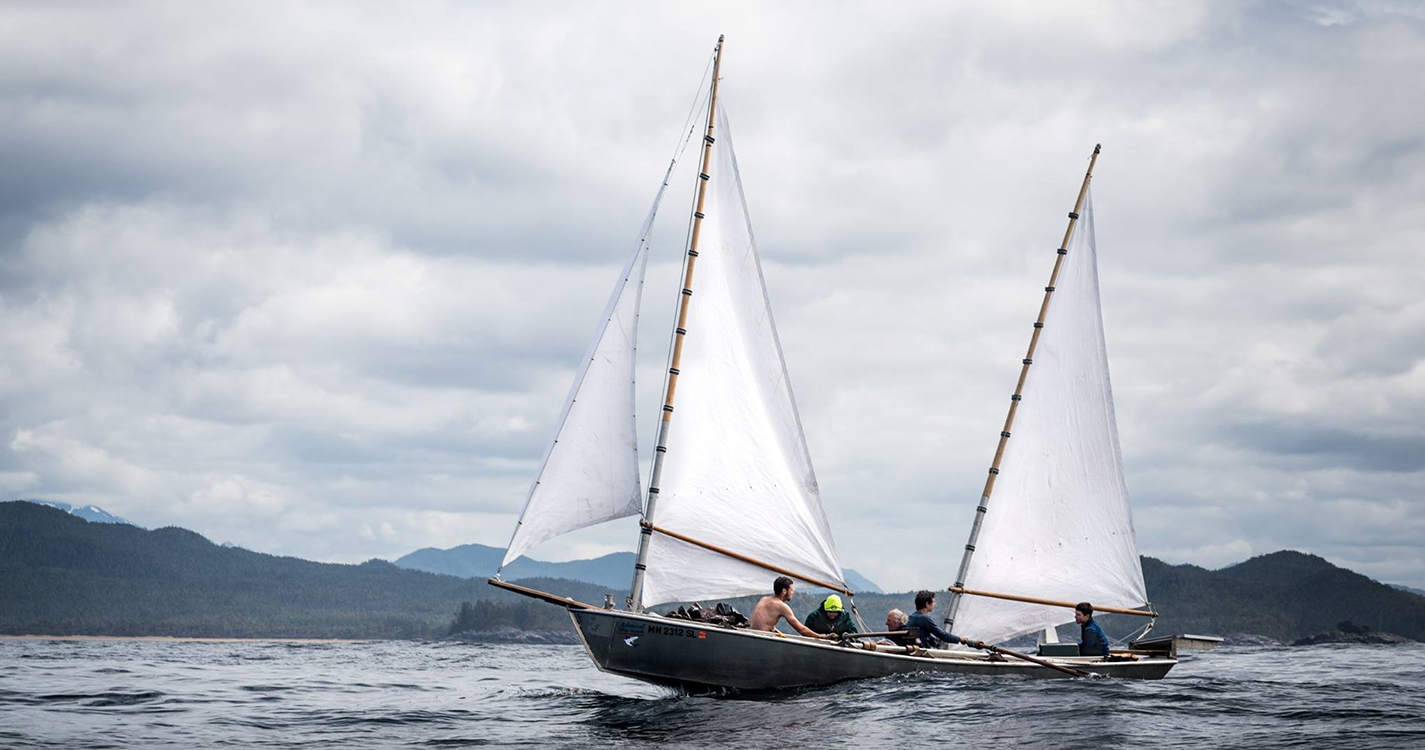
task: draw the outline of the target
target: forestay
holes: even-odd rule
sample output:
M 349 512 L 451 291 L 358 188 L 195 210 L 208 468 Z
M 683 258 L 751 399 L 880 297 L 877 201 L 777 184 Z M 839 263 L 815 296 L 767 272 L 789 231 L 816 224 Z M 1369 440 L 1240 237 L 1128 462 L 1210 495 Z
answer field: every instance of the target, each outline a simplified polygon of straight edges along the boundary
M 824 513 L 772 317 L 737 168 L 725 111 L 719 106 L 715 146 L 692 299 L 677 388 L 676 412 L 671 427 L 654 524 L 663 528 L 812 577 L 845 585 Z M 641 606 L 770 592 L 774 572 L 656 533 L 651 540 Z
M 667 184 L 666 177 L 642 226 L 636 246 L 619 277 L 566 400 L 560 419 L 501 565 L 501 569 L 534 545 L 568 532 L 610 520 L 640 514 L 642 493 L 638 474 L 634 377 L 637 321 L 647 257 L 648 237 Z
M 1129 608 L 1146 604 L 1146 591 L 1134 533 L 1117 432 L 1100 307 L 1091 195 L 1085 197 L 1078 229 L 1069 246 L 1025 385 L 1022 399 L 964 585 L 973 589 Z M 964 595 L 954 622 L 956 633 L 994 643 L 1073 620 L 1068 609 Z

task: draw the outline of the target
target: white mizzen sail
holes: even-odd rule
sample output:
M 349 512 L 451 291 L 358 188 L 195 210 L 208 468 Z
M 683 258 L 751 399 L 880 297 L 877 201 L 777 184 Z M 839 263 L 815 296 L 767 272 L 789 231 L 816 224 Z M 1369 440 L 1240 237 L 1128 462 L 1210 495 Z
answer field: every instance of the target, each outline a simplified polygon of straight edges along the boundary
M 772 317 L 737 168 L 725 111 L 718 107 L 717 131 L 692 299 L 677 388 L 677 400 L 662 477 L 655 525 L 747 556 L 844 586 L 844 579 L 824 513 Z M 656 533 L 650 539 L 649 560 L 640 605 L 770 592 L 775 572 Z
M 637 323 L 647 257 L 648 236 L 668 182 L 666 176 L 639 234 L 637 245 L 618 279 L 565 403 L 559 422 L 500 567 L 504 567 L 534 545 L 568 532 L 641 512 L 641 486 L 638 474 L 634 382 Z
M 965 588 L 1061 600 L 1089 601 L 1096 605 L 1132 608 L 1146 604 L 1147 597 L 1130 510 L 1115 419 L 1100 306 L 1091 195 L 1086 195 L 1077 232 L 1070 242 L 1024 388 L 1021 402 L 964 584 Z M 1073 620 L 1067 609 L 969 595 L 961 598 L 954 626 L 955 633 L 994 643 Z

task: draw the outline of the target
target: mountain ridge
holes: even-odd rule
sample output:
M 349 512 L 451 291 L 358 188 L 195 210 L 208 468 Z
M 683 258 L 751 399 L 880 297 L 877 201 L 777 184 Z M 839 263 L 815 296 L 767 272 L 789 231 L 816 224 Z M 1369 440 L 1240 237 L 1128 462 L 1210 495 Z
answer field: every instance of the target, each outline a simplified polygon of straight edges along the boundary
M 94 505 L 89 505 L 78 507 L 65 502 L 28 498 L 22 501 L 56 508 L 69 514 L 90 522 L 124 524 L 135 526 L 139 525 L 120 517 Z
M 510 626 L 568 628 L 568 618 L 557 608 L 485 585 L 481 580 L 407 569 L 381 559 L 353 565 L 314 562 L 216 545 L 198 533 L 175 527 L 150 530 L 128 525 L 90 523 L 52 507 L 26 502 L 0 502 L 0 634 L 273 637 L 417 638 L 443 637 L 464 602 L 497 601 Z M 1143 557 L 1144 576 L 1159 612 L 1157 633 L 1258 634 L 1283 643 L 1329 630 L 1343 620 L 1425 641 L 1425 598 L 1387 586 L 1308 554 L 1283 550 L 1216 571 Z M 542 577 L 524 584 L 598 606 L 607 592 L 621 602 L 624 588 Z M 868 624 L 876 624 L 888 607 L 908 608 L 912 593 L 863 594 L 855 602 Z M 807 591 L 794 604 L 799 613 L 814 608 L 816 598 Z

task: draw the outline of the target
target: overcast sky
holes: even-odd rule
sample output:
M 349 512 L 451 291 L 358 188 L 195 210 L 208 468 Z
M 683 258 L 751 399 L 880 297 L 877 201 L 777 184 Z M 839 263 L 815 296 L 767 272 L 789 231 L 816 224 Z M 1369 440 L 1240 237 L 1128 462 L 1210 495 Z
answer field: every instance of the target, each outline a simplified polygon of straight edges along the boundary
M 257 550 L 343 563 L 471 542 L 505 546 L 579 358 L 675 147 L 717 35 L 727 34 L 723 92 L 785 353 L 841 560 L 889 589 L 950 584 L 1049 272 L 1092 147 L 1104 143 L 1094 182 L 1101 289 L 1119 425 L 1141 552 L 1214 568 L 1284 548 L 1312 552 L 1381 580 L 1425 587 L 1425 12 L 1416 2 L 1212 3 L 749 3 L 0 3 L 0 496 L 96 504 L 145 526 L 179 525 Z M 665 205 L 648 278 L 640 401 L 656 402 L 692 181 L 680 180 Z M 564 560 L 633 548 L 637 529 L 628 519 L 536 547 L 533 557 Z

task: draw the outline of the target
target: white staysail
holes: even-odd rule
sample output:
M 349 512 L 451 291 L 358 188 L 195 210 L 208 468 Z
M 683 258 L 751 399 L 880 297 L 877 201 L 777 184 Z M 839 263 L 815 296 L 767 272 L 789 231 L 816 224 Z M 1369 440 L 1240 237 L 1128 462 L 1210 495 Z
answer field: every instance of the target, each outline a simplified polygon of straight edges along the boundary
M 534 545 L 570 531 L 641 513 L 641 486 L 638 474 L 634 381 L 637 322 L 647 257 L 648 236 L 667 183 L 666 177 L 640 232 L 638 242 L 616 284 L 565 403 L 564 408 L 501 565 L 501 569 Z
M 1147 597 L 1130 510 L 1115 419 L 1100 306 L 1091 196 L 1086 195 L 1077 232 L 1070 243 L 1024 387 L 1022 399 L 963 586 L 971 589 L 1128 608 L 1145 605 Z M 961 597 L 953 628 L 956 634 L 995 643 L 1072 620 L 1072 611 L 1062 608 L 968 595 Z
M 821 503 L 773 320 L 738 173 L 725 111 L 719 106 L 715 142 L 691 303 L 657 510 L 654 525 L 800 573 L 844 586 L 844 579 Z M 769 592 L 775 572 L 654 532 L 639 606 Z

